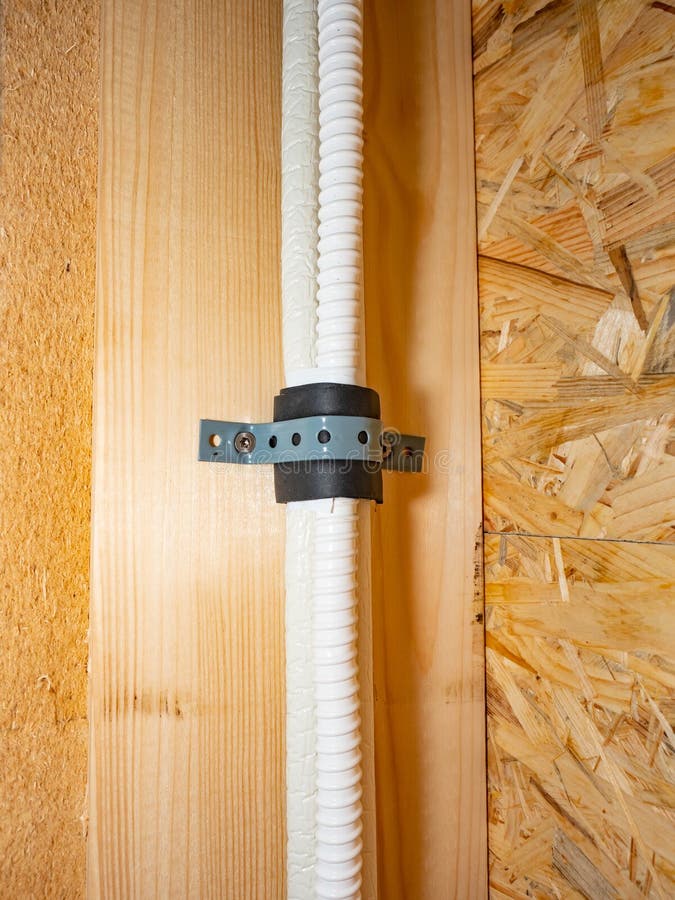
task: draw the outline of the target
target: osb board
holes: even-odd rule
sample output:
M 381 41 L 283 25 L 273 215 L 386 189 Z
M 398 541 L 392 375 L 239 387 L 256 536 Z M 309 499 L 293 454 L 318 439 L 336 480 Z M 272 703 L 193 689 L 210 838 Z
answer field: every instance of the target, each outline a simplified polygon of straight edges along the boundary
M 671 295 L 675 270 L 675 92 L 668 88 L 675 80 L 675 7 L 638 0 L 552 2 L 474 3 L 476 130 L 480 248 L 486 523 L 487 529 L 662 541 L 675 539 L 675 294 Z
M 667 3 L 625 0 L 498 3 L 474 0 L 474 62 L 481 325 L 485 528 L 513 534 L 488 560 L 488 666 L 491 883 L 496 896 L 632 896 L 631 891 L 659 897 L 674 891 L 672 859 L 630 823 L 658 809 L 657 831 L 673 843 L 672 815 L 675 778 L 671 726 L 674 694 L 666 635 L 675 633 L 675 291 L 675 175 L 674 8 Z M 560 775 L 565 801 L 549 787 L 529 806 L 530 776 L 522 778 L 516 744 L 498 754 L 494 743 L 530 710 L 528 763 L 534 779 L 569 753 L 577 756 L 577 768 L 602 780 L 588 789 Z M 636 759 L 635 736 L 625 722 L 640 722 L 640 702 L 649 710 L 648 756 L 638 779 L 622 759 Z M 610 735 L 621 761 L 589 762 L 592 741 L 604 748 L 609 733 L 599 709 L 623 716 Z M 641 696 L 633 672 L 649 672 L 660 688 L 647 688 L 658 710 Z M 616 663 L 624 667 L 634 696 L 620 695 Z M 511 677 L 523 658 L 530 685 Z M 634 668 L 643 651 L 650 654 L 648 668 Z M 550 750 L 552 732 L 564 744 L 561 752 Z M 561 720 L 578 731 L 573 739 L 558 727 Z M 606 662 L 612 670 L 611 680 L 598 681 Z
M 675 652 L 672 627 L 675 592 L 675 545 L 495 535 L 485 538 L 487 652 L 491 886 L 493 897 L 560 897 L 615 898 L 672 897 L 675 886 L 675 736 L 671 725 L 675 716 Z
M 79 0 L 63 4 L 38 0 L 9 0 L 2 4 L 0 142 L 0 433 L 0 568 L 2 572 L 0 682 L 0 893 L 3 897 L 80 897 L 84 888 L 84 826 L 86 759 L 86 691 L 93 319 L 98 83 L 97 42 L 97 4 Z

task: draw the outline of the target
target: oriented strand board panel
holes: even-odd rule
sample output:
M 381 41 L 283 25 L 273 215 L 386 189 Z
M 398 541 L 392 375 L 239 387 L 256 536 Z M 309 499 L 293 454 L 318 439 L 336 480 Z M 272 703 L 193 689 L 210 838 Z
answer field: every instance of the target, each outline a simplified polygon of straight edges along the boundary
M 675 126 L 675 6 L 643 0 L 527 0 L 517 4 L 474 0 L 473 11 L 483 424 L 485 525 L 495 536 L 487 544 L 489 760 L 491 883 L 495 896 L 668 897 L 675 893 L 675 762 L 672 636 L 675 632 L 675 160 L 673 149 Z
M 272 472 L 264 468 L 210 466 L 196 461 L 199 417 L 265 420 L 282 379 L 279 295 L 279 219 L 281 8 L 276 0 L 171 3 L 149 0 L 104 0 L 102 22 L 96 357 L 94 415 L 88 890 L 89 897 L 177 897 L 272 898 L 284 893 L 283 509 L 274 503 Z
M 553 897 L 620 898 L 672 897 L 675 881 L 674 738 L 672 725 L 675 715 L 675 657 L 673 638 L 675 583 L 675 545 L 521 537 L 505 535 L 487 537 L 485 550 L 489 723 L 491 888 L 494 897 Z
M 0 691 L 0 895 L 4 897 L 81 897 L 84 892 L 85 852 L 86 724 L 90 477 L 98 84 L 98 4 L 77 0 L 62 4 L 23 0 L 6 0 L 1 6 L 0 63 L 0 332 L 0 523 L 1 619 Z
M 368 375 L 370 383 L 380 391 L 386 424 L 426 435 L 429 466 L 425 476 L 385 476 L 385 504 L 374 513 L 372 554 L 378 852 L 379 891 L 386 900 L 463 900 L 486 897 L 486 835 L 481 493 L 474 177 L 473 170 L 470 8 L 464 1 L 400 0 L 366 3 L 364 248 Z
M 486 525 L 488 529 L 675 542 L 675 228 L 675 158 L 672 147 L 675 124 L 675 94 L 666 88 L 675 79 L 675 14 L 665 4 L 580 1 L 573 3 L 521 3 L 517 13 L 507 14 L 500 4 L 475 3 L 476 102 L 482 335 Z M 600 137 L 591 134 L 599 95 L 604 100 Z M 547 78 L 551 56 L 559 60 Z M 558 98 L 552 105 L 547 99 L 554 90 Z M 490 60 L 498 44 L 500 58 Z

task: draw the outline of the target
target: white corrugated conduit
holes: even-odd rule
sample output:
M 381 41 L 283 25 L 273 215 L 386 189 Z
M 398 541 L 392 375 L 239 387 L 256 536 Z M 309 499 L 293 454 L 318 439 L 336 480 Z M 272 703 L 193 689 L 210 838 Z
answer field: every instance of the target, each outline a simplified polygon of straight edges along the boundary
M 286 380 L 289 385 L 327 381 L 356 384 L 360 374 L 362 177 L 362 47 L 361 4 L 352 0 L 319 0 L 318 11 L 314 0 L 285 0 L 282 151 L 282 286 Z M 288 894 L 291 900 L 318 898 L 353 900 L 361 896 L 361 767 L 356 614 L 358 501 L 339 498 L 287 505 L 287 762 Z
M 308 382 L 315 362 L 318 196 L 318 43 L 316 0 L 284 0 L 283 19 L 281 240 L 281 276 L 284 362 L 286 385 L 291 386 Z M 286 650 L 286 796 L 288 897 L 292 900 L 307 900 L 313 896 L 315 851 L 316 734 L 312 660 L 311 553 L 315 517 L 310 504 L 291 503 L 286 506 L 286 597 L 285 610 Z
M 361 767 L 358 674 L 356 655 L 357 622 L 356 615 L 356 586 L 358 522 L 357 500 L 337 499 L 316 513 L 312 566 L 313 651 L 317 741 L 316 748 L 317 789 L 316 804 L 315 897 L 322 898 L 359 898 L 361 883 Z
M 318 0 L 320 164 L 319 201 L 317 368 L 332 371 L 335 380 L 356 384 L 360 363 L 361 282 L 362 178 L 362 41 L 360 1 Z

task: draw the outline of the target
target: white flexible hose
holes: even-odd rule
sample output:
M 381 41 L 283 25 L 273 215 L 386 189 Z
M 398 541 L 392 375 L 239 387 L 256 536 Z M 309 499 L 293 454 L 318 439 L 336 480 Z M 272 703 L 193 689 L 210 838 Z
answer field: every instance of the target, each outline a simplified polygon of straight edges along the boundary
M 313 616 L 313 649 L 317 744 L 317 829 L 315 887 L 319 900 L 355 900 L 361 895 L 361 762 L 357 648 L 357 555 L 358 521 L 357 500 L 337 499 L 328 510 L 317 512 L 314 536 L 312 586 Z M 360 366 L 361 295 L 362 167 L 362 49 L 361 4 L 356 0 L 318 0 L 319 87 L 319 203 L 317 369 L 331 369 L 334 379 L 355 384 Z
M 359 693 L 358 688 L 356 598 L 358 518 L 357 500 L 337 499 L 316 513 L 314 537 L 312 579 L 314 685 L 315 689 L 317 746 L 316 759 L 317 781 L 315 871 L 315 897 L 320 898 L 360 898 L 362 842 Z
M 362 188 L 362 47 L 361 4 L 352 0 L 318 0 L 320 163 L 318 289 L 317 368 L 331 370 L 338 381 L 356 383 L 360 365 Z
M 357 573 L 358 501 L 341 499 L 290 504 L 287 513 L 287 755 L 288 894 L 291 900 L 359 900 L 361 884 L 361 762 L 357 648 Z M 309 306 L 316 247 L 308 239 L 316 209 L 316 158 L 311 138 L 317 123 L 310 123 L 316 65 L 312 54 L 317 32 L 308 33 L 315 10 L 314 0 L 286 0 L 284 8 L 284 118 L 282 146 L 282 294 L 284 313 L 284 354 L 287 384 L 327 381 L 356 384 L 360 375 L 362 182 L 362 59 L 361 3 L 353 0 L 318 0 L 318 62 L 319 84 L 318 307 Z M 307 695 L 308 659 L 311 663 L 312 717 Z M 304 97 L 295 101 L 291 90 L 306 90 Z M 316 315 L 315 345 L 309 331 Z M 301 605 L 309 593 L 310 605 Z M 302 554 L 309 550 L 309 565 Z
M 282 115 L 281 250 L 281 275 L 284 365 L 287 384 L 292 385 L 306 383 L 306 373 L 315 368 L 316 319 L 319 150 L 318 119 L 318 29 L 316 0 L 284 0 L 283 27 Z
M 318 33 L 316 0 L 284 0 L 283 15 L 281 242 L 281 275 L 284 367 L 287 386 L 308 382 L 307 373 L 315 372 L 319 150 L 318 127 Z M 285 614 L 286 640 L 286 762 L 287 885 L 288 900 L 312 900 L 314 893 L 316 826 L 316 721 L 313 679 L 311 580 L 314 513 L 310 504 L 289 503 L 286 510 L 286 591 Z

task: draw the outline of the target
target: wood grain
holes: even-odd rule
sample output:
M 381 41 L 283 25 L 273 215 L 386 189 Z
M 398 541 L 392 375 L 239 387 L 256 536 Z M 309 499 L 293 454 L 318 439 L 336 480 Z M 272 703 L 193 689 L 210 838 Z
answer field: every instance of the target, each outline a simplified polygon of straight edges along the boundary
M 271 471 L 197 463 L 198 418 L 268 419 L 273 393 L 282 382 L 278 269 L 281 4 L 267 0 L 171 4 L 152 0 L 104 0 L 101 37 L 101 96 L 92 568 L 88 889 L 89 897 L 279 897 L 284 893 L 283 712 L 283 510 L 274 503 Z
M 386 424 L 427 435 L 430 466 L 426 477 L 386 477 L 385 505 L 373 515 L 373 606 L 375 651 L 377 815 L 380 895 L 388 900 L 434 900 L 486 897 L 486 858 L 480 464 L 478 347 L 469 8 L 464 2 L 399 1 L 367 3 L 365 14 L 365 205 L 364 234 L 368 382 L 380 391 Z

